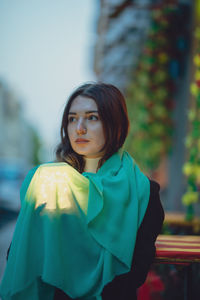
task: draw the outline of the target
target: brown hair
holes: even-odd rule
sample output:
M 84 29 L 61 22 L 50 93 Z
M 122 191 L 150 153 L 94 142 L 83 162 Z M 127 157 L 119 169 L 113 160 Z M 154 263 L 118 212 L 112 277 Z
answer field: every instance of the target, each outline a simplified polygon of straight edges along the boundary
M 67 128 L 68 128 L 68 115 L 70 107 L 74 99 L 79 95 L 94 99 L 98 109 L 99 116 L 103 124 L 104 133 L 106 142 L 103 148 L 105 154 L 102 158 L 99 163 L 99 168 L 102 164 L 106 160 L 121 148 L 127 136 L 129 127 L 129 122 L 128 118 L 126 105 L 124 97 L 120 91 L 114 86 L 110 84 L 100 83 L 88 83 L 81 86 L 75 90 L 69 98 L 64 110 L 61 127 L 61 143 L 57 147 L 56 152 L 56 156 L 58 161 L 63 161 L 68 163 L 78 170 L 79 172 L 83 172 L 84 168 L 84 160 L 82 156 L 74 152 L 72 148 L 69 140 Z

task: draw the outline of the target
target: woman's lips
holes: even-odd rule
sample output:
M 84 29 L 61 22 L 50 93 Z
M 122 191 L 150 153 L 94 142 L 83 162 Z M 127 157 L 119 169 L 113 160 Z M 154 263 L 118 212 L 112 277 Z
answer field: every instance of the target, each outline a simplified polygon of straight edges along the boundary
M 89 140 L 80 138 L 79 138 L 74 141 L 78 144 L 83 144 L 89 142 Z

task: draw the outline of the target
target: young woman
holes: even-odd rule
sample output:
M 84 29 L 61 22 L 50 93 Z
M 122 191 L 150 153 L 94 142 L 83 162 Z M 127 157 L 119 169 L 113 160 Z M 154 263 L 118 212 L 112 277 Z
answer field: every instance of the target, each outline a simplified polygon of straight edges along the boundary
M 155 255 L 155 239 L 160 232 L 164 217 L 164 213 L 159 199 L 159 185 L 155 182 L 151 181 L 141 172 L 133 158 L 126 152 L 122 148 L 128 132 L 129 123 L 125 101 L 120 91 L 112 85 L 100 83 L 82 85 L 72 94 L 67 103 L 64 111 L 61 128 L 61 142 L 57 149 L 57 161 L 53 163 L 42 164 L 29 172 L 22 186 L 21 192 L 22 206 L 14 234 L 7 265 L 0 291 L 3 300 L 20 300 L 27 299 L 40 300 L 82 299 L 87 300 L 136 299 L 136 290 L 144 281 Z

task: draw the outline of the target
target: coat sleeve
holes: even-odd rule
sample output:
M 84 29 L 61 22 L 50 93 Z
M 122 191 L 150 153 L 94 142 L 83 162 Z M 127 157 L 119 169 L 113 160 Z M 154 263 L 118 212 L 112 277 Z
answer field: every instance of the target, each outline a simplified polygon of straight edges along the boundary
M 113 299 L 118 300 L 127 299 L 136 299 L 136 292 L 137 288 L 143 284 L 147 276 L 150 267 L 155 257 L 155 242 L 158 235 L 161 231 L 164 218 L 164 212 L 160 201 L 159 192 L 160 187 L 159 184 L 153 181 L 150 181 L 150 196 L 148 206 L 144 217 L 137 234 L 136 244 L 135 246 L 132 263 L 130 272 L 121 275 L 116 277 L 112 282 L 105 286 L 103 293 L 103 300 Z

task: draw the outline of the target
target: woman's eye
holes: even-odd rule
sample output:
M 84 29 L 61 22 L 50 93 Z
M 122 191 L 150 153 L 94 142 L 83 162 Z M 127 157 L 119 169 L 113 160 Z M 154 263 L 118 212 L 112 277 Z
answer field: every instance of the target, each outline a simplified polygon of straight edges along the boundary
M 68 122 L 71 123 L 76 121 L 76 118 L 72 116 L 68 118 Z
M 88 120 L 97 121 L 98 120 L 98 116 L 94 115 L 90 115 L 88 118 Z

